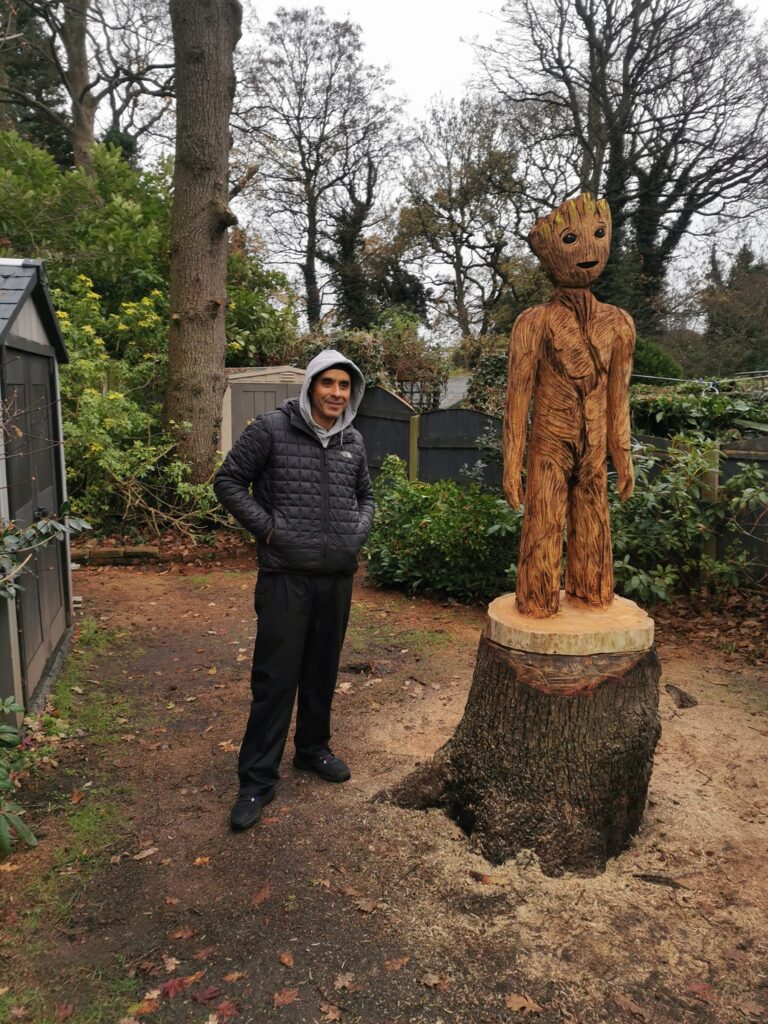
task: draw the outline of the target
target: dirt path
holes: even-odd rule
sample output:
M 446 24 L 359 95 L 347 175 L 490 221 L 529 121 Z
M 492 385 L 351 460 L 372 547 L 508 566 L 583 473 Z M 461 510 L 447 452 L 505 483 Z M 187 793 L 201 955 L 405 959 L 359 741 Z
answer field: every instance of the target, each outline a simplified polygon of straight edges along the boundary
M 352 782 L 335 788 L 284 765 L 279 795 L 254 830 L 232 836 L 225 822 L 234 793 L 236 747 L 247 715 L 247 679 L 253 633 L 252 572 L 215 570 L 199 576 L 128 568 L 78 572 L 75 582 L 93 645 L 88 656 L 75 655 L 57 699 L 80 730 L 57 744 L 52 770 L 26 782 L 30 821 L 44 838 L 37 849 L 15 855 L 0 876 L 6 893 L 4 941 L 0 946 L 0 1020 L 102 1022 L 342 1022 L 346 1024 L 485 1024 L 530 1019 L 549 1024 L 624 1022 L 715 1024 L 768 1020 L 767 789 L 768 688 L 764 670 L 682 642 L 670 627 L 660 633 L 663 678 L 697 698 L 698 706 L 679 711 L 663 690 L 662 729 L 645 823 L 634 845 L 598 879 L 547 879 L 528 855 L 497 869 L 472 852 L 466 837 L 439 812 L 411 813 L 371 799 L 449 737 L 463 710 L 483 616 L 480 610 L 409 598 L 358 585 L 335 709 L 335 747 L 354 769 Z

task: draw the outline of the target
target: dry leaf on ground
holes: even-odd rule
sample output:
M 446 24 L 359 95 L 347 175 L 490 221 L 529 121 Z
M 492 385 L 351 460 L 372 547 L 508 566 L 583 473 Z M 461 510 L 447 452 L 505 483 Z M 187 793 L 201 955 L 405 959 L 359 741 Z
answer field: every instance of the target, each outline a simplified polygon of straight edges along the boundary
M 528 995 L 512 993 L 506 997 L 505 1002 L 507 1007 L 514 1012 L 520 1012 L 526 1016 L 532 1013 L 539 1013 L 543 1012 L 543 1008 Z
M 765 1014 L 765 1007 L 756 1002 L 750 1001 L 744 1001 L 736 1004 L 736 1008 L 743 1014 L 750 1017 L 759 1018 Z
M 201 856 L 196 858 L 192 863 L 196 866 L 206 866 L 210 864 L 210 857 L 206 856 Z
M 340 1008 L 336 1005 L 327 1001 L 323 1001 L 320 1005 L 320 1010 L 323 1015 L 322 1020 L 324 1024 L 332 1024 L 332 1022 L 340 1022 L 342 1019 L 342 1013 Z
M 384 965 L 386 970 L 392 972 L 398 971 L 408 963 L 411 957 L 405 956 L 405 957 L 386 960 Z
M 429 972 L 428 972 L 420 978 L 420 983 L 425 986 L 431 988 L 435 988 L 441 991 L 446 991 L 449 985 L 449 981 L 446 976 L 441 974 L 439 975 Z
M 690 993 L 702 1001 L 711 1004 L 717 1003 L 719 999 L 719 995 L 713 986 L 705 982 L 692 982 L 686 986 L 686 991 Z
M 334 989 L 337 991 L 345 990 L 349 992 L 353 992 L 360 991 L 360 986 L 354 982 L 354 973 L 350 972 L 338 976 L 334 983 Z
M 151 856 L 159 852 L 159 847 L 150 847 L 132 856 L 132 860 L 139 861 Z
M 193 929 L 188 926 L 183 926 L 170 933 L 169 937 L 172 939 L 189 939 L 195 934 Z
M 162 958 L 165 970 L 169 973 L 173 973 L 177 969 L 181 962 L 178 958 L 166 954 L 162 954 Z
M 212 1002 L 221 995 L 222 989 L 218 986 L 209 986 L 209 987 L 192 993 L 192 996 L 195 1001 L 201 1004 L 208 1004 Z
M 245 976 L 245 972 L 241 971 L 234 971 L 236 972 L 231 972 L 223 976 L 223 979 L 225 982 L 232 983 L 239 981 Z
M 299 999 L 299 989 L 285 989 L 273 994 L 273 1005 L 275 1008 L 285 1006 L 291 1004 Z
M 271 887 L 269 883 L 266 883 L 255 893 L 250 902 L 251 907 L 258 907 L 271 897 Z
M 645 1024 L 651 1024 L 651 1019 L 645 1010 L 628 997 L 616 993 L 613 997 L 614 1001 L 619 1008 L 630 1013 Z
M 278 960 L 283 966 L 288 967 L 294 967 L 294 959 L 293 955 L 289 952 L 283 952 L 278 955 Z

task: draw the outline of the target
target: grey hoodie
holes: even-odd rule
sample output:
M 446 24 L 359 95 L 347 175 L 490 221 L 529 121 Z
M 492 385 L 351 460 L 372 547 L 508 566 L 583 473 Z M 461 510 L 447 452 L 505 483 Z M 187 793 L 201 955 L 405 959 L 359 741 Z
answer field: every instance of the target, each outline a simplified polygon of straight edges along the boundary
M 311 360 L 306 369 L 305 376 L 299 398 L 299 407 L 302 417 L 307 424 L 317 435 L 323 447 L 327 447 L 329 438 L 350 426 L 356 414 L 365 390 L 364 376 L 358 367 L 337 350 L 328 349 L 321 352 Z M 351 379 L 351 392 L 350 399 L 343 412 L 329 429 L 325 430 L 314 421 L 311 414 L 310 390 L 314 377 L 331 367 L 346 369 Z

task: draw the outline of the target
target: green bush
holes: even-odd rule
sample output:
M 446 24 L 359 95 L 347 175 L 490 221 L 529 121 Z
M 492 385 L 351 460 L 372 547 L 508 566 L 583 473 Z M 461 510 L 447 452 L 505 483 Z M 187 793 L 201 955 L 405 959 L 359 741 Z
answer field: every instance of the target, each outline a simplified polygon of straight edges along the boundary
M 764 381 L 745 381 L 738 383 L 686 383 L 662 387 L 632 385 L 630 397 L 633 425 L 636 432 L 654 436 L 671 437 L 682 434 L 700 434 L 712 438 L 726 438 L 765 432 L 768 427 L 768 387 Z M 763 431 L 749 424 L 763 424 Z
M 11 697 L 0 701 L 0 856 L 6 856 L 11 852 L 14 837 L 31 846 L 35 846 L 38 841 L 22 819 L 23 809 L 11 799 L 16 789 L 11 773 L 11 753 L 21 744 L 21 737 L 16 727 L 1 721 L 3 717 L 24 711 Z
M 721 595 L 748 582 L 751 568 L 739 538 L 738 516 L 768 506 L 768 477 L 754 466 L 746 466 L 720 489 L 716 503 L 708 502 L 703 484 L 711 465 L 709 444 L 682 440 L 667 453 L 638 447 L 634 454 L 637 485 L 632 499 L 620 504 L 613 486 L 609 487 L 616 591 L 646 604 L 670 600 L 675 593 L 706 589 Z M 515 587 L 521 513 L 511 510 L 499 493 L 446 481 L 433 484 L 407 481 L 403 462 L 392 456 L 386 459 L 376 483 L 377 515 L 367 547 L 369 577 L 378 584 L 445 594 L 461 600 L 488 600 Z M 733 539 L 719 561 L 703 555 L 705 542 L 715 536 L 732 535 Z
M 680 378 L 684 376 L 682 366 L 656 342 L 638 337 L 637 339 L 633 362 L 633 374 L 651 377 L 668 378 Z
M 498 495 L 480 489 L 477 485 L 463 486 L 450 480 L 431 484 L 407 481 L 404 463 L 395 456 L 388 456 L 375 485 L 377 509 L 374 525 L 366 547 L 369 578 L 381 585 L 401 586 L 408 590 L 443 593 L 462 600 L 478 600 L 514 589 L 516 576 L 515 560 L 521 517 Z

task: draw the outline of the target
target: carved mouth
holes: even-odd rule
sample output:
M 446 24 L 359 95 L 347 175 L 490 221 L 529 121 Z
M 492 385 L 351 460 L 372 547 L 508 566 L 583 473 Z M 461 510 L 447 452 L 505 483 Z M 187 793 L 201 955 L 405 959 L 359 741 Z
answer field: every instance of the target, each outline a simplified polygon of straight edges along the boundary
M 590 269 L 598 264 L 598 260 L 592 260 L 594 261 L 589 261 L 577 263 L 577 267 L 584 269 Z

